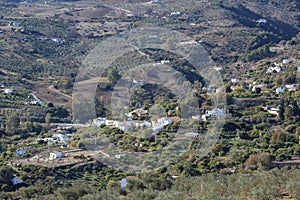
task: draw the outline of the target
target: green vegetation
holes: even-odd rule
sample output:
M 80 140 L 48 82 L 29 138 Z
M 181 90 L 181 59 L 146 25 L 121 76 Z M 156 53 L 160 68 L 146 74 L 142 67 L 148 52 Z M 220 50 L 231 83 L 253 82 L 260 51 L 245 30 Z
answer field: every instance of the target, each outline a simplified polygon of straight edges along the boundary
M 299 1 L 262 0 L 243 1 L 191 1 L 173 2 L 166 0 L 164 5 L 155 5 L 132 1 L 116 2 L 105 1 L 105 5 L 101 2 L 53 1 L 49 2 L 31 1 L 26 2 L 4 1 L 0 3 L 0 64 L 0 199 L 146 199 L 283 199 L 288 198 L 299 199 L 300 133 L 300 86 L 298 73 L 300 44 Z M 208 141 L 204 139 L 219 119 L 214 116 L 203 115 L 214 108 L 213 91 L 221 88 L 209 88 L 207 83 L 214 81 L 198 73 L 188 60 L 163 50 L 151 48 L 132 51 L 116 59 L 100 77 L 94 77 L 98 69 L 93 69 L 81 77 L 77 77 L 78 70 L 86 70 L 82 64 L 86 55 L 109 36 L 145 26 L 150 27 L 155 26 L 181 32 L 192 38 L 210 54 L 224 82 L 226 95 L 222 93 L 216 100 L 227 99 L 226 119 L 216 143 L 208 148 L 208 153 L 203 156 L 199 151 Z M 185 79 L 181 84 L 192 88 L 199 107 L 191 105 L 188 98 L 183 100 L 186 106 L 181 105 L 177 94 L 162 85 L 146 83 L 133 88 L 127 110 L 131 112 L 139 108 L 145 110 L 146 114 L 133 113 L 130 118 L 134 122 L 152 122 L 162 117 L 172 118 L 172 123 L 163 125 L 156 135 L 145 125 L 124 130 L 108 125 L 91 126 L 91 119 L 86 119 L 84 108 L 110 120 L 123 120 L 125 114 L 123 110 L 112 116 L 111 95 L 121 95 L 114 87 L 128 69 L 144 64 L 159 63 L 163 60 L 170 60 L 169 67 L 181 73 Z M 107 164 L 110 158 L 98 158 L 95 149 L 113 151 L 115 147 L 122 152 L 137 153 L 153 153 L 173 147 L 179 128 L 191 128 L 200 136 L 192 139 L 185 152 L 169 160 L 162 159 L 162 168 L 151 169 L 152 163 L 161 164 L 157 157 L 143 160 L 139 164 L 152 172 L 131 172 L 121 171 Z M 95 94 L 95 109 L 88 106 L 90 102 L 84 90 L 79 99 L 84 102 L 78 113 L 87 123 L 74 128 L 70 123 L 81 123 L 72 119 L 72 89 L 75 81 L 88 84 L 86 90 L 99 81 Z M 63 158 L 50 160 L 50 153 L 58 151 L 63 152 Z M 185 112 L 193 113 L 193 119 L 180 119 Z M 13 185 L 12 179 L 17 176 L 25 182 Z M 136 161 L 132 158 L 119 156 L 124 163 Z M 53 139 L 54 134 L 61 134 L 69 139 Z M 120 182 L 125 177 L 128 185 L 121 189 Z M 131 85 L 144 80 L 129 80 Z M 181 14 L 170 14 L 174 11 Z

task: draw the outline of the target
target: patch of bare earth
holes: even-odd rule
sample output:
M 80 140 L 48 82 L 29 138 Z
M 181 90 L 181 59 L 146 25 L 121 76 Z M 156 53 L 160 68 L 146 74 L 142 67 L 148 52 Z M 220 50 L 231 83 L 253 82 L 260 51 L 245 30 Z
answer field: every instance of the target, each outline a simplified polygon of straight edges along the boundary
M 70 99 L 65 95 L 61 93 L 54 90 L 51 90 L 50 84 L 42 83 L 36 83 L 34 87 L 34 91 L 32 93 L 34 94 L 43 101 L 45 102 L 49 102 L 53 103 L 57 105 L 64 105 L 68 103 Z

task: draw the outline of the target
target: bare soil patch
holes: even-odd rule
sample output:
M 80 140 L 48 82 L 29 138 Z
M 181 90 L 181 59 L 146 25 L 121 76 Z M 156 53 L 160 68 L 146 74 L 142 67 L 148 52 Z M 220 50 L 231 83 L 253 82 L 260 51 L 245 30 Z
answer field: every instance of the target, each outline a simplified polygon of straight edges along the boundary
M 61 93 L 54 91 L 50 89 L 49 88 L 50 84 L 44 83 L 36 83 L 34 86 L 34 90 L 32 93 L 34 94 L 44 102 L 49 102 L 53 103 L 57 105 L 64 105 L 68 103 L 70 99 L 71 98 L 66 97 L 66 96 L 61 94 Z

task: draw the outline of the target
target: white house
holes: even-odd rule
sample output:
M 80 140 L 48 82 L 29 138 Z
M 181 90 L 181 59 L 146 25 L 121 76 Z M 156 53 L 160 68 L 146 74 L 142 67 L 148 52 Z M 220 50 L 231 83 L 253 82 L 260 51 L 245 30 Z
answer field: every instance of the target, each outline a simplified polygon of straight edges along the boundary
M 222 71 L 223 69 L 223 67 L 215 67 L 213 68 L 217 71 Z
M 41 105 L 41 102 L 39 101 L 33 100 L 35 101 L 31 101 L 30 104 L 33 105 Z
M 192 116 L 192 119 L 200 119 L 202 117 L 199 115 L 194 115 L 196 116 Z
M 128 17 L 135 17 L 135 14 L 133 13 L 129 13 L 125 15 Z
M 189 133 L 185 133 L 184 136 L 187 138 L 198 139 L 200 135 L 198 133 L 192 132 L 187 132 Z
M 257 93 L 261 93 L 262 88 L 261 90 L 262 86 L 260 85 L 256 85 L 258 86 L 253 86 L 252 91 L 253 92 Z
M 24 155 L 27 151 L 28 153 L 28 149 L 17 149 L 16 151 L 16 155 L 19 156 Z
M 60 133 L 58 134 L 54 134 L 53 133 L 52 138 L 57 140 L 60 141 L 68 141 L 69 139 L 69 137 L 65 134 Z
M 289 59 L 285 59 L 281 62 L 284 64 L 289 64 L 291 61 Z
M 184 41 L 180 42 L 180 45 L 189 45 L 196 44 L 198 43 L 194 40 L 189 40 L 191 41 Z
M 145 115 L 149 112 L 147 110 L 141 109 L 138 109 L 134 110 L 131 112 L 127 114 L 124 114 L 129 117 L 133 117 L 134 115 L 141 116 Z
M 170 64 L 170 61 L 168 60 L 163 60 L 162 59 L 161 64 L 167 65 Z
M 13 22 L 9 23 L 9 26 L 20 27 L 20 23 L 16 22 Z
M 276 92 L 276 94 L 282 93 L 285 92 L 285 89 L 281 87 L 279 88 L 277 88 L 275 92 Z
M 154 133 L 160 132 L 164 127 L 165 126 L 166 126 L 172 123 L 173 122 L 172 120 L 165 117 L 163 117 L 161 118 L 156 121 L 152 121 L 152 129 Z
M 153 4 L 165 4 L 161 1 L 157 0 L 151 0 L 150 3 Z
M 271 108 L 267 110 L 268 113 L 278 116 L 279 114 L 279 108 Z
M 3 90 L 4 94 L 12 94 L 13 93 L 13 89 L 9 88 L 6 88 Z
M 64 41 L 62 39 L 58 38 L 51 38 L 51 42 L 52 41 L 56 43 L 62 43 Z
M 93 119 L 93 123 L 91 124 L 98 126 L 99 127 L 104 124 L 106 124 L 106 120 L 108 119 L 104 118 L 95 118 L 97 119 Z
M 118 123 L 114 126 L 117 128 L 124 131 L 131 129 L 133 126 L 131 122 L 130 122 L 124 121 L 126 122 L 116 122 Z
M 117 126 L 118 122 L 119 121 L 111 120 L 106 120 L 105 123 L 106 126 L 115 127 Z
M 276 66 L 277 67 L 272 67 L 268 68 L 267 73 L 271 73 L 275 72 L 278 73 L 282 71 L 282 69 L 280 67 Z
M 145 121 L 141 122 L 136 122 L 135 125 L 137 127 L 151 127 L 152 126 L 151 122 Z
M 22 179 L 20 179 L 16 176 L 11 180 L 14 186 L 15 185 L 20 184 L 24 182 Z
M 50 152 L 49 160 L 54 160 L 60 158 L 62 158 L 62 152 L 52 152 L 51 154 Z
M 121 188 L 125 188 L 127 184 L 127 180 L 128 179 L 124 178 L 120 181 L 120 184 Z
M 235 78 L 231 79 L 231 82 L 234 83 L 239 83 L 241 81 L 239 80 L 240 79 Z
M 206 110 L 206 113 L 205 113 L 207 117 L 214 116 L 224 116 L 225 114 L 225 113 L 222 109 L 216 108 L 212 110 Z
M 181 16 L 181 12 L 171 12 L 171 14 L 169 15 L 174 16 Z
M 288 84 L 284 87 L 289 91 L 297 91 L 297 85 L 295 84 Z
M 155 122 L 157 123 L 153 123 L 157 125 L 161 125 L 165 126 L 171 124 L 173 121 L 172 120 L 165 117 L 163 117 L 159 119 Z
M 260 23 L 265 23 L 263 24 L 267 23 L 267 20 L 266 19 L 260 19 L 255 22 Z
M 125 154 L 117 154 L 116 153 L 115 158 L 119 159 L 125 156 Z
M 206 110 L 205 115 L 204 113 L 201 117 L 201 119 L 204 121 L 208 120 L 206 119 L 213 116 L 216 117 L 221 117 L 225 115 L 225 111 L 221 109 L 217 108 L 216 108 L 212 110 Z

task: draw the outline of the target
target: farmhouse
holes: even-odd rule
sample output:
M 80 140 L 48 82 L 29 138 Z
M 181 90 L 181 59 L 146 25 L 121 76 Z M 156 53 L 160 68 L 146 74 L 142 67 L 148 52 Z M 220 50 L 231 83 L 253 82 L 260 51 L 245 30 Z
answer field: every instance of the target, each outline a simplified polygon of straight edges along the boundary
M 289 64 L 291 61 L 289 59 L 285 59 L 281 62 L 284 64 Z
M 125 15 L 128 17 L 135 17 L 135 14 L 133 13 L 129 13 Z
M 276 94 L 282 93 L 285 92 L 285 89 L 281 87 L 279 88 L 277 88 L 275 92 L 276 92 Z
M 146 121 L 141 121 L 143 122 L 136 122 L 135 125 L 137 127 L 150 127 L 153 125 L 151 123 Z
M 12 94 L 13 93 L 13 89 L 9 88 L 5 88 L 3 92 L 5 93 L 3 94 Z
M 260 23 L 265 23 L 263 24 L 267 23 L 267 20 L 266 19 L 260 19 L 255 22 Z
M 278 116 L 279 114 L 279 108 L 270 108 L 269 110 L 268 108 L 268 113 Z
M 199 138 L 199 134 L 194 132 L 187 132 L 189 133 L 185 133 L 184 136 L 187 138 L 198 139 Z
M 11 181 L 12 181 L 13 185 L 15 185 L 23 183 L 23 180 L 18 178 L 16 175 Z
M 258 85 L 257 86 L 253 86 L 252 91 L 253 92 L 258 94 L 261 93 L 262 89 L 261 90 L 262 86 Z
M 114 126 L 117 128 L 124 131 L 131 129 L 133 127 L 131 122 L 116 122 L 118 123 Z
M 117 126 L 118 122 L 119 121 L 111 120 L 106 120 L 105 123 L 106 126 L 115 127 Z
M 181 12 L 171 12 L 171 14 L 169 15 L 174 16 L 180 16 L 181 14 Z
M 165 3 L 158 0 L 151 0 L 150 3 L 153 4 L 163 4 Z
M 125 188 L 127 184 L 127 182 L 126 178 L 123 178 L 120 182 L 120 186 L 121 188 Z
M 203 121 L 207 121 L 208 118 L 213 117 L 220 117 L 225 116 L 225 114 L 224 110 L 215 108 L 216 109 L 210 110 L 206 110 L 205 114 L 202 115 L 201 118 Z
M 58 134 L 53 134 L 52 138 L 57 140 L 60 141 L 68 141 L 69 139 L 69 137 L 64 133 L 60 133 Z
M 60 158 L 62 158 L 62 152 L 52 152 L 51 154 L 50 152 L 49 160 L 54 160 Z
M 27 152 L 29 151 L 26 149 L 17 149 L 16 151 L 16 155 L 19 156 L 23 155 Z
M 231 79 L 231 82 L 234 83 L 239 83 L 241 81 L 239 80 L 240 79 L 235 78 Z
M 282 69 L 280 67 L 276 66 L 277 67 L 272 67 L 268 68 L 267 73 L 274 73 L 272 72 L 278 73 L 282 71 Z
M 16 27 L 20 27 L 20 23 L 16 22 L 10 22 L 9 25 L 10 26 Z
M 161 64 L 167 65 L 170 64 L 170 61 L 168 60 L 163 60 L 162 59 Z
M 95 125 L 99 127 L 102 125 L 106 124 L 106 120 L 108 119 L 105 118 L 95 118 L 97 119 L 93 119 L 93 125 Z
M 213 68 L 217 71 L 222 71 L 223 69 L 223 67 L 215 67 Z
M 157 132 L 161 131 L 164 127 L 165 126 L 170 125 L 168 124 L 172 124 L 173 121 L 171 119 L 164 117 L 161 118 L 155 121 L 152 121 L 152 128 L 153 132 Z
M 297 85 L 295 84 L 288 84 L 284 87 L 289 91 L 297 91 Z
M 126 115 L 126 116 L 131 117 L 136 116 L 140 116 L 138 117 L 146 115 L 148 112 L 147 110 L 141 109 L 137 109 L 135 110 L 134 110 L 131 112 L 127 114 Z
M 60 38 L 51 38 L 51 42 L 52 41 L 56 43 L 62 43 L 64 41 Z

